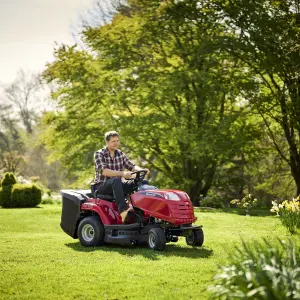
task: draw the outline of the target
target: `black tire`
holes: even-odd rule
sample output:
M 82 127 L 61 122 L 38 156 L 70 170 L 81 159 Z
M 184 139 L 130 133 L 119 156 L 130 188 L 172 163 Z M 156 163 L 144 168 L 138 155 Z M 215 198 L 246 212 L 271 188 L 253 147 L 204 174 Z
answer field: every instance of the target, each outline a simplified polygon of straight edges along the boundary
M 202 246 L 202 245 L 204 241 L 204 234 L 202 229 L 196 229 L 198 230 L 193 230 L 190 235 L 186 237 L 186 241 L 187 245 L 194 246 Z
M 88 247 L 93 246 L 99 246 L 104 244 L 104 238 L 105 232 L 104 227 L 99 217 L 95 216 L 91 216 L 84 218 L 80 223 L 78 227 L 78 236 L 81 243 L 83 245 Z
M 151 228 L 148 234 L 148 245 L 150 249 L 155 250 L 159 250 L 161 251 L 165 249 L 166 243 L 166 238 L 164 232 L 161 228 Z

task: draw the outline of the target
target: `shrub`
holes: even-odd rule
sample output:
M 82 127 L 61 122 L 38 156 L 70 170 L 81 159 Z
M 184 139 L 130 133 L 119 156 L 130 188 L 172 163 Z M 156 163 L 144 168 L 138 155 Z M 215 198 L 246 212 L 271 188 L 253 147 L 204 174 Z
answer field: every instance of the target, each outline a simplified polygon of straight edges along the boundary
M 50 197 L 46 197 L 48 198 L 42 198 L 41 204 L 54 204 L 57 202 L 55 200 Z
M 271 212 L 276 212 L 280 217 L 282 224 L 289 230 L 291 234 L 295 234 L 299 229 L 300 231 L 300 196 L 299 196 L 291 201 L 289 201 L 285 200 L 282 204 L 278 204 L 276 201 L 272 201 L 273 207 L 271 208 Z
M 0 197 L 0 205 L 3 207 L 12 207 L 11 204 L 11 193 L 13 185 L 17 183 L 16 178 L 13 173 L 5 173 L 1 183 L 2 187 L 2 189 Z
M 37 186 L 33 184 L 34 185 L 26 184 L 15 184 L 13 187 L 11 195 L 11 202 L 12 206 L 10 207 L 34 207 L 39 204 L 41 203 L 42 192 L 40 188 Z
M 51 190 L 47 188 L 43 190 L 43 193 L 47 194 L 50 198 L 51 196 Z
M 2 186 L 15 185 L 13 184 L 17 183 L 16 177 L 15 177 L 13 173 L 10 173 L 8 172 L 4 174 L 4 178 L 2 180 L 1 184 Z
M 211 196 L 207 196 L 200 199 L 200 207 L 205 207 L 220 208 L 224 208 L 225 206 L 222 199 L 218 197 Z
M 248 195 L 243 198 L 244 199 L 238 200 L 240 199 L 235 199 L 229 202 L 232 204 L 234 204 L 238 207 L 246 209 L 245 210 L 246 215 L 250 215 L 252 208 L 256 206 L 258 201 L 256 201 L 258 200 L 251 195 L 253 194 L 248 194 Z
M 292 241 L 287 242 L 281 241 L 273 245 L 264 240 L 264 243 L 256 243 L 254 247 L 249 247 L 244 242 L 242 248 L 236 248 L 236 252 L 231 256 L 229 265 L 221 267 L 221 273 L 214 277 L 215 285 L 209 289 L 214 293 L 214 299 L 265 299 L 269 300 L 300 299 L 300 251 Z

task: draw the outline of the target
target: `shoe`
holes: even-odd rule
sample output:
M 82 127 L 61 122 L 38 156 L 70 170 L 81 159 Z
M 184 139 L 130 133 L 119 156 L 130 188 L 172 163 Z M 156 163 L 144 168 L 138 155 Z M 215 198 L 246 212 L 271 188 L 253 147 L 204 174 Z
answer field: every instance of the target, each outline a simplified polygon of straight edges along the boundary
M 126 210 L 120 213 L 121 219 L 122 217 L 122 222 L 125 223 L 125 221 L 128 215 L 128 212 L 133 211 L 133 208 L 129 207 L 131 208 L 129 208 Z

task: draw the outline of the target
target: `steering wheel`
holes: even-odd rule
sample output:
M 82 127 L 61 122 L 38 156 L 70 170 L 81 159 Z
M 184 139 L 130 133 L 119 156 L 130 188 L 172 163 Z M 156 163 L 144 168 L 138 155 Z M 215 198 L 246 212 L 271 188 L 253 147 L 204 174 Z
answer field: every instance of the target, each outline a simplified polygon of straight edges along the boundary
M 142 182 L 144 179 L 148 171 L 147 169 L 142 169 L 134 172 L 131 172 L 132 175 L 136 174 L 136 177 L 134 178 L 134 182 L 138 184 L 139 187 L 142 183 Z

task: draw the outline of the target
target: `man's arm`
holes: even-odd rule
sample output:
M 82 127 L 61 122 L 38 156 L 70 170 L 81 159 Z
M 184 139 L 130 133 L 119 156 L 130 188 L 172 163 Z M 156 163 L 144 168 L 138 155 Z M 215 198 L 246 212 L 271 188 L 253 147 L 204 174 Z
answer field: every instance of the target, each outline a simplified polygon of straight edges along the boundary
M 103 169 L 102 172 L 103 175 L 109 177 L 123 177 L 129 179 L 131 175 L 130 172 L 121 171 L 117 171 L 106 168 L 107 169 Z
M 126 154 L 122 153 L 123 155 L 123 159 L 125 168 L 127 168 L 129 170 L 133 172 L 138 171 L 144 169 L 148 170 L 147 171 L 148 176 L 150 173 L 149 169 L 145 168 L 142 168 L 138 166 L 133 164 L 134 163 L 130 161 Z
M 101 153 L 97 151 L 94 155 L 94 162 L 96 170 L 98 170 L 100 173 L 101 174 L 108 177 L 121 177 L 130 178 L 130 172 L 118 171 L 109 169 L 107 164 L 105 161 L 104 157 Z

